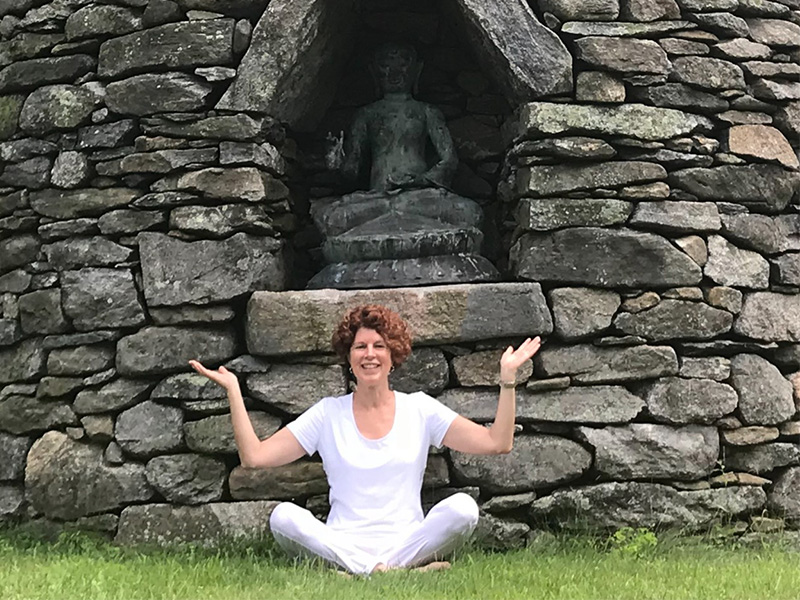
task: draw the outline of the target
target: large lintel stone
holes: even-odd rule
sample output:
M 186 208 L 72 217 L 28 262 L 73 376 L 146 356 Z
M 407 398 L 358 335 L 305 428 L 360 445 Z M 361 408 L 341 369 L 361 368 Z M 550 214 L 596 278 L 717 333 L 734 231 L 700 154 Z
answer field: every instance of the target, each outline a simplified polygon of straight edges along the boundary
M 663 180 L 668 176 L 666 170 L 659 164 L 637 161 L 619 161 L 581 165 L 547 165 L 524 167 L 517 172 L 516 191 L 518 197 L 547 197 L 576 191 L 614 188 Z
M 209 241 L 186 242 L 158 233 L 142 233 L 138 237 L 144 282 L 144 293 L 149 304 L 153 306 L 174 306 L 187 303 L 204 304 L 228 300 L 255 290 L 279 290 L 284 288 L 285 268 L 279 242 L 271 238 L 255 237 L 241 233 L 220 241 Z
M 272 0 L 254 30 L 250 46 L 239 66 L 237 77 L 217 105 L 218 109 L 238 111 L 258 111 L 270 115 L 296 128 L 304 125 L 313 129 L 313 121 L 322 116 L 336 88 L 336 79 L 349 51 L 347 40 L 352 39 L 349 33 L 353 20 L 351 14 L 352 0 L 341 0 L 333 4 L 325 0 Z
M 544 96 L 572 91 L 572 57 L 558 36 L 540 22 L 526 3 L 513 1 L 456 0 L 455 5 L 466 25 L 465 29 L 480 50 L 477 54 L 486 71 L 494 74 L 511 103 L 516 104 Z
M 552 319 L 540 286 L 534 283 L 501 283 L 497 284 L 475 284 L 354 291 L 324 290 L 274 293 L 257 291 L 250 299 L 247 312 L 247 343 L 251 354 L 272 355 L 329 351 L 332 332 L 346 310 L 357 305 L 375 303 L 385 305 L 397 311 L 410 323 L 416 344 L 440 344 L 509 337 L 544 335 L 553 331 Z
M 511 254 L 513 272 L 517 276 L 536 281 L 549 281 L 603 287 L 628 287 L 635 288 L 689 286 L 698 284 L 702 278 L 701 270 L 693 260 L 660 236 L 623 229 L 614 230 L 599 228 L 573 228 L 542 234 L 525 234 L 512 249 Z

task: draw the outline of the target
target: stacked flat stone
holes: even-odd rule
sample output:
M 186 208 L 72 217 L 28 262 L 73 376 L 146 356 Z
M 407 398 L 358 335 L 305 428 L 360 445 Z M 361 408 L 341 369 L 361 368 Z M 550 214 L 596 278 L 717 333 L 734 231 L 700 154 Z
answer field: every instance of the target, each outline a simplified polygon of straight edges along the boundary
M 257 434 L 267 437 L 322 396 L 346 392 L 344 372 L 329 352 L 330 328 L 345 308 L 359 302 L 386 302 L 410 319 L 418 346 L 392 380 L 399 391 L 423 390 L 480 423 L 493 419 L 499 352 L 528 335 L 544 335 L 546 347 L 519 375 L 517 444 L 507 457 L 476 457 L 432 451 L 422 492 L 426 506 L 459 489 L 480 499 L 482 540 L 493 548 L 524 544 L 534 528 L 661 526 L 702 529 L 722 518 L 757 522 L 761 514 L 800 521 L 800 231 L 796 148 L 800 126 L 800 4 L 792 0 L 539 0 L 533 4 L 549 30 L 523 5 L 454 0 L 452 20 L 423 0 L 370 3 L 358 18 L 321 0 L 127 0 L 123 2 L 0 0 L 0 520 L 33 519 L 103 531 L 123 542 L 201 542 L 266 533 L 271 508 L 289 498 L 324 516 L 328 492 L 319 462 L 308 459 L 276 470 L 254 471 L 238 468 L 226 400 L 217 387 L 187 370 L 190 357 L 239 373 Z M 401 31 L 421 45 L 430 78 L 420 82 L 420 97 L 444 111 L 463 163 L 455 191 L 480 200 L 491 225 L 486 240 L 509 283 L 395 290 L 286 292 L 301 285 L 318 246 L 303 198 L 327 195 L 334 186 L 302 133 L 370 99 L 356 83 L 346 82 L 336 96 L 337 66 L 359 59 L 346 44 L 359 31 L 369 40 Z

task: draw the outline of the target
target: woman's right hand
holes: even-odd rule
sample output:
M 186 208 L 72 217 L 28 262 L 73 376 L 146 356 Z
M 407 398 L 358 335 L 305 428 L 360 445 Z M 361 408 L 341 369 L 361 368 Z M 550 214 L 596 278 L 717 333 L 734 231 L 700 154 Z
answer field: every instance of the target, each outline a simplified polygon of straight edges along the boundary
M 205 367 L 198 361 L 190 359 L 189 363 L 198 373 L 213 381 L 224 388 L 228 391 L 240 389 L 238 379 L 235 374 L 228 370 L 223 366 L 216 370 L 212 370 Z

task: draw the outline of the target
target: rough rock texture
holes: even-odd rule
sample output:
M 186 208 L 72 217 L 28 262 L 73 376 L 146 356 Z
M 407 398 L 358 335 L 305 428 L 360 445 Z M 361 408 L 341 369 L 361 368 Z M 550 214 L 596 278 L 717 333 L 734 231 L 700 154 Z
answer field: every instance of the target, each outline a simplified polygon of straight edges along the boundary
M 611 482 L 587 487 L 559 490 L 548 496 L 535 500 L 529 515 L 534 522 L 546 523 L 567 529 L 583 529 L 587 527 L 602 529 L 618 529 L 622 527 L 643 527 L 654 528 L 663 527 L 701 529 L 709 526 L 722 517 L 733 519 L 759 513 L 766 503 L 766 494 L 761 488 L 748 486 L 696 491 L 679 491 L 672 487 L 658 484 L 635 482 Z
M 514 273 L 524 279 L 605 287 L 667 287 L 699 284 L 702 275 L 696 263 L 659 236 L 625 229 L 613 230 L 597 228 L 571 228 L 552 233 L 524 235 L 511 250 L 511 257 Z M 595 249 L 595 260 L 585 261 L 585 250 L 588 246 Z M 638 256 L 636 261 L 627 260 L 631 256 Z
M 733 319 L 731 313 L 699 302 L 665 299 L 654 307 L 637 313 L 622 313 L 614 321 L 614 325 L 625 333 L 640 336 L 648 340 L 657 342 L 675 339 L 688 339 L 692 340 L 711 339 L 730 330 Z
M 23 476 L 26 462 L 26 458 L 32 442 L 31 438 L 20 436 L 16 436 L 0 433 L 0 481 L 5 481 L 18 479 Z
M 456 357 L 451 361 L 452 369 L 456 379 L 460 385 L 465 387 L 486 386 L 493 386 L 498 384 L 500 380 L 500 359 L 504 350 L 476 352 Z M 533 368 L 531 361 L 527 361 L 518 368 L 516 383 L 523 384 L 531 376 Z
M 768 292 L 757 292 L 746 296 L 742 311 L 734 325 L 734 332 L 756 339 L 767 341 L 800 341 L 800 296 L 779 294 Z
M 691 425 L 677 428 L 667 426 L 641 423 L 618 427 L 608 427 L 601 429 L 578 427 L 579 437 L 595 448 L 595 469 L 604 476 L 615 479 L 655 478 L 685 480 L 691 481 L 709 475 L 715 467 L 719 451 L 719 441 L 717 432 L 714 428 Z
M 551 291 L 549 297 L 553 309 L 555 332 L 567 341 L 598 333 L 609 327 L 614 316 L 621 303 L 620 295 L 612 291 L 578 288 L 559 288 Z
M 167 456 L 157 456 L 148 461 L 146 467 L 146 476 L 150 485 L 168 501 L 175 504 L 199 504 L 218 501 L 222 498 L 227 469 L 225 463 L 213 458 L 190 454 L 180 454 Z
M 132 273 L 128 270 L 106 269 L 82 269 L 75 271 L 67 271 L 61 274 L 64 310 L 78 331 L 89 331 L 103 328 L 132 327 L 143 325 L 145 321 L 143 308 L 139 300 Z
M 188 543 L 206 546 L 213 546 L 232 539 L 255 540 L 264 538 L 269 530 L 269 517 L 277 502 L 256 501 L 254 502 L 216 503 L 193 507 L 175 506 L 164 504 L 155 504 L 127 507 L 120 516 L 120 520 L 115 542 L 124 545 L 166 545 Z
M 795 412 L 792 383 L 786 380 L 775 366 L 760 356 L 749 354 L 740 354 L 731 359 L 731 384 L 739 396 L 739 411 L 744 423 L 750 425 L 773 425 L 788 420 Z
M 205 304 L 227 300 L 257 290 L 283 290 L 285 275 L 285 266 L 280 251 L 281 245 L 272 238 L 258 238 L 244 234 L 237 234 L 226 240 L 214 241 L 183 242 L 159 233 L 143 233 L 138 236 L 144 277 L 144 294 L 149 303 L 156 306 L 172 306 L 186 303 Z
M 153 493 L 146 481 L 144 468 L 141 464 L 130 463 L 117 467 L 111 467 L 104 463 L 102 447 L 73 441 L 63 433 L 51 431 L 35 442 L 28 455 L 25 479 L 28 500 L 34 509 L 49 518 L 69 520 L 118 509 L 130 503 L 146 501 L 152 497 Z
M 147 327 L 134 334 L 121 339 L 117 346 L 117 369 L 121 375 L 135 376 L 148 376 L 186 370 L 190 359 L 196 359 L 209 365 L 222 362 L 234 356 L 236 344 L 233 332 L 227 329 L 199 329 L 176 327 Z
M 782 517 L 788 520 L 797 521 L 800 517 L 800 496 L 797 495 L 800 490 L 800 468 L 796 467 L 792 467 L 787 469 L 775 480 L 774 485 L 768 496 L 768 507 L 772 513 Z
M 578 345 L 567 347 L 550 349 L 546 348 L 537 355 L 537 367 L 548 377 L 563 375 L 569 375 L 578 383 L 604 383 L 637 380 L 677 374 L 678 364 L 675 352 L 671 347 L 640 346 L 615 348 L 611 347 L 604 348 L 591 345 Z
M 212 454 L 233 454 L 237 453 L 230 416 L 226 415 L 216 415 L 185 423 L 184 429 L 187 447 L 196 452 Z M 249 416 L 256 433 L 260 439 L 264 439 L 276 432 L 281 427 L 281 420 L 274 416 L 261 412 L 249 411 Z
M 416 348 L 401 366 L 396 368 L 390 376 L 390 381 L 392 388 L 398 391 L 409 393 L 423 391 L 429 394 L 439 395 L 449 382 L 449 365 L 444 355 L 440 350 L 431 348 Z
M 520 435 L 516 437 L 513 450 L 507 455 L 487 457 L 487 456 L 453 453 L 453 463 L 456 475 L 463 483 L 480 486 L 494 493 L 512 493 L 532 490 L 538 486 L 562 483 L 578 478 L 591 465 L 591 456 L 588 451 L 573 441 L 554 436 L 532 435 Z
M 301 461 L 280 467 L 261 469 L 246 469 L 238 466 L 230 473 L 229 484 L 231 496 L 237 500 L 276 499 L 281 500 L 289 500 L 313 495 L 324 494 L 328 492 L 328 482 L 321 463 Z
M 366 303 L 383 304 L 399 312 L 408 322 L 414 333 L 415 343 L 422 345 L 517 336 L 532 336 L 552 332 L 552 320 L 539 284 L 514 283 L 505 284 L 460 285 L 392 290 L 348 291 L 331 290 L 281 293 L 256 292 L 248 303 L 247 332 L 250 353 L 268 355 L 317 351 L 328 352 L 333 328 L 348 307 Z M 495 310 L 501 310 L 508 317 L 499 321 L 491 316 Z
M 274 365 L 267 373 L 251 375 L 247 378 L 247 391 L 255 398 L 263 401 L 291 415 L 299 415 L 324 397 L 332 396 L 337 397 L 345 393 L 346 385 L 342 367 L 338 365 L 326 366 L 296 364 L 298 365 Z
M 115 428 L 115 439 L 123 451 L 139 458 L 146 458 L 165 453 L 174 451 L 181 448 L 183 440 L 183 414 L 181 410 L 175 407 L 162 405 L 150 401 L 146 401 L 123 412 L 117 417 Z
M 773 471 L 777 468 L 788 466 L 794 466 L 800 464 L 800 445 L 788 443 L 769 443 L 756 446 L 732 448 L 726 452 L 724 459 L 726 468 L 733 470 L 757 474 L 768 473 Z
M 122 114 L 142 116 L 163 112 L 171 112 L 190 111 L 204 108 L 208 97 L 213 87 L 203 79 L 179 73 L 139 75 L 123 80 L 110 83 L 107 87 L 106 102 L 110 110 Z
M 681 377 L 670 377 L 657 380 L 647 391 L 645 396 L 648 412 L 658 421 L 674 424 L 695 423 L 710 424 L 735 410 L 739 401 L 736 391 L 728 385 L 705 379 L 685 379 Z

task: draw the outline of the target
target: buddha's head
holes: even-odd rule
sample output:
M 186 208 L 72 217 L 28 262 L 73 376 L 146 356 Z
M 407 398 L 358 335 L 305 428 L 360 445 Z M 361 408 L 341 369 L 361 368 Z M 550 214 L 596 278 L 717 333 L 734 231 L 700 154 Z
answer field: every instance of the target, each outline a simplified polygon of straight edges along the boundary
M 400 92 L 409 93 L 413 91 L 422 68 L 422 63 L 419 59 L 416 50 L 411 44 L 397 43 L 388 43 L 377 48 L 373 60 L 373 70 L 379 86 L 383 94 Z

